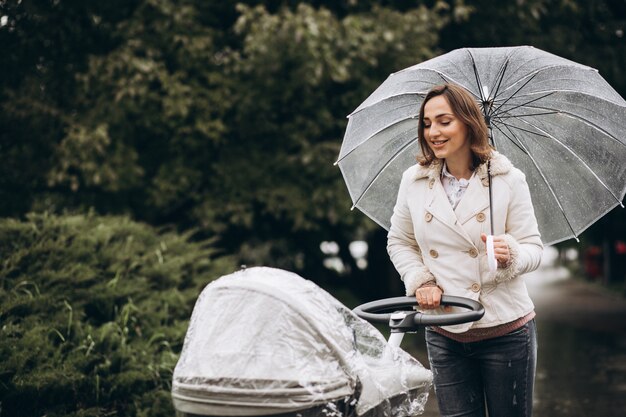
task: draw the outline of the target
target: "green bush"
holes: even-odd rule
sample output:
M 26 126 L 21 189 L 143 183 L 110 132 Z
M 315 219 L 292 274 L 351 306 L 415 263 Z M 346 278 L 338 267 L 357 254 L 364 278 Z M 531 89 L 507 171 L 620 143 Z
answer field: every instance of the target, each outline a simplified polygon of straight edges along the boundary
M 178 357 L 195 300 L 201 290 L 209 281 L 233 270 L 231 259 L 216 256 L 209 241 L 193 242 L 189 233 L 182 235 L 134 222 L 125 217 L 101 217 L 93 215 L 54 216 L 37 214 L 28 216 L 25 221 L 9 219 L 0 220 L 0 363 L 0 416 L 172 416 L 174 412 L 169 395 L 172 373 Z

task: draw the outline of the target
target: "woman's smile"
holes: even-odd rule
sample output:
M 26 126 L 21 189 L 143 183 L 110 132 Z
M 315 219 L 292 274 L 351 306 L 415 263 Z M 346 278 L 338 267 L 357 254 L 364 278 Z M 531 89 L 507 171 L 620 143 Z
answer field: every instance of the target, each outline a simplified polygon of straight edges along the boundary
M 446 143 L 448 142 L 448 139 L 444 140 L 431 141 L 432 146 L 435 147 L 441 147 Z

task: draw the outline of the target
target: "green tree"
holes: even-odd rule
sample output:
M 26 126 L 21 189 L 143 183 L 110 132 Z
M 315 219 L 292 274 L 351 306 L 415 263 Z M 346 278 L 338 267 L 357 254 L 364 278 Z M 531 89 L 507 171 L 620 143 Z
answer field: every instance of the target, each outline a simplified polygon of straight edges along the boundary
M 70 46 L 76 37 L 82 39 L 79 52 L 56 56 L 43 66 L 48 76 L 38 81 L 36 69 L 21 78 L 16 88 L 7 88 L 6 123 L 15 125 L 7 135 L 13 142 L 12 153 L 22 155 L 18 161 L 32 174 L 25 179 L 15 174 L 6 184 L 24 187 L 18 206 L 2 206 L 5 216 L 30 210 L 93 209 L 101 213 L 126 213 L 155 224 L 174 223 L 182 228 L 199 227 L 208 236 L 218 236 L 223 249 L 240 254 L 242 262 L 265 263 L 297 270 L 310 277 L 322 276 L 320 241 L 335 240 L 341 243 L 343 260 L 357 270 L 346 246 L 357 234 L 367 238 L 373 226 L 358 214 L 349 212 L 350 203 L 338 169 L 333 167 L 345 126 L 345 117 L 390 73 L 436 54 L 437 32 L 449 21 L 449 12 L 442 1 L 432 8 L 421 6 L 399 11 L 369 3 L 348 2 L 343 11 L 296 2 L 279 2 L 271 10 L 254 2 L 234 8 L 234 1 L 214 6 L 198 0 L 138 0 L 115 14 L 112 7 L 34 2 L 32 6 L 15 6 L 10 21 L 14 31 L 3 33 L 17 46 L 27 46 L 28 25 L 20 22 L 40 22 L 47 31 L 66 16 L 81 16 L 79 28 L 64 32 Z M 23 64 L 28 60 L 17 52 L 13 60 Z M 38 83 L 46 86 L 44 95 L 37 93 Z
M 362 282 L 347 246 L 359 232 L 366 238 L 372 237 L 373 224 L 355 212 L 349 212 L 350 202 L 338 169 L 332 165 L 338 154 L 347 115 L 392 72 L 434 55 L 438 31 L 447 20 L 446 11 L 421 7 L 403 13 L 383 8 L 339 18 L 326 9 L 301 4 L 294 9 L 285 8 L 271 14 L 264 6 L 239 8 L 241 15 L 234 28 L 243 41 L 241 48 L 231 52 L 233 81 L 236 85 L 233 111 L 228 123 L 232 128 L 220 155 L 220 162 L 210 187 L 213 196 L 224 199 L 221 207 L 207 196 L 208 205 L 199 207 L 197 220 L 215 218 L 208 224 L 227 225 L 226 245 L 252 263 L 272 262 L 280 266 L 301 271 L 308 277 L 324 276 L 319 244 L 323 240 L 338 241 L 345 265 L 351 266 L 352 279 Z M 371 280 L 386 281 L 380 275 Z
M 136 8 L 131 16 L 116 27 L 116 36 L 121 39 L 118 46 L 106 54 L 89 56 L 87 71 L 76 75 L 80 84 L 77 96 L 80 117 L 76 117 L 66 128 L 66 134 L 56 148 L 54 164 L 48 173 L 48 183 L 83 205 L 92 205 L 102 212 L 129 210 L 137 217 L 158 223 L 185 221 L 181 214 L 198 203 L 205 176 L 215 161 L 215 152 L 226 131 L 222 116 L 229 108 L 229 83 L 220 67 L 218 51 L 215 47 L 215 31 L 203 25 L 201 17 L 193 2 L 145 1 Z
M 64 2 L 44 0 L 5 0 L 0 2 L 0 42 L 5 49 L 0 70 L 0 216 L 18 215 L 29 211 L 36 196 L 49 190 L 47 175 L 52 166 L 51 155 L 77 116 L 75 88 L 76 84 L 75 75 L 86 68 L 88 54 L 103 54 L 115 46 L 116 42 L 112 29 L 129 15 L 135 6 L 136 1 L 98 2 Z

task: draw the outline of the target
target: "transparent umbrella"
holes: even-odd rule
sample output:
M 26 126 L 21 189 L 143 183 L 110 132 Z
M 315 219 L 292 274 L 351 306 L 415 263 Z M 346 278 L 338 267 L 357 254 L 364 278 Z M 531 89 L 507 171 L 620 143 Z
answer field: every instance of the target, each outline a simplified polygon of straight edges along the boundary
M 492 144 L 526 174 L 544 244 L 551 244 L 576 237 L 602 216 L 621 203 L 626 193 L 626 102 L 594 69 L 529 46 L 499 48 L 466 48 L 456 50 L 392 74 L 350 116 L 337 163 L 340 168 L 355 206 L 384 228 L 388 229 L 402 172 L 416 162 L 415 157 L 420 152 L 417 140 L 417 128 L 419 108 L 425 95 L 433 86 L 448 82 L 458 84 L 471 92 L 481 106 L 490 127 Z

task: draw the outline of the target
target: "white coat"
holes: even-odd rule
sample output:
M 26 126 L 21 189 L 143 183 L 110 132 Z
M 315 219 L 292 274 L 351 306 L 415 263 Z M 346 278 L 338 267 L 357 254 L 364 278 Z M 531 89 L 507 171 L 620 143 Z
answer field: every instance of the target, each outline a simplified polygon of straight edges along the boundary
M 442 162 L 435 161 L 428 167 L 414 165 L 404 172 L 392 218 L 387 247 L 388 252 L 405 285 L 407 296 L 414 295 L 417 288 L 429 281 L 436 281 L 446 295 L 460 296 L 478 300 L 485 308 L 485 315 L 477 322 L 445 327 L 449 332 L 460 333 L 472 328 L 490 327 L 513 321 L 533 311 L 534 306 L 529 296 L 524 281 L 518 277 L 539 267 L 543 248 L 527 184 L 523 173 L 512 165 L 504 155 L 494 152 L 491 158 L 491 164 L 494 224 L 494 235 L 503 235 L 510 249 L 511 261 L 508 267 L 490 273 L 487 262 L 485 245 L 481 240 L 481 233 L 490 234 L 489 192 L 486 162 L 478 167 L 456 209 L 452 209 L 441 181 Z M 436 315 L 439 310 L 425 311 Z

